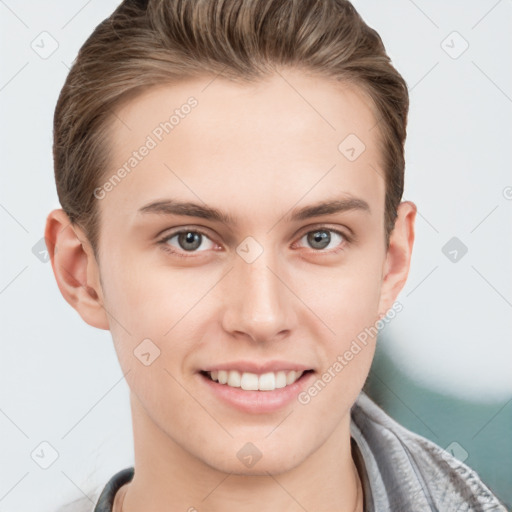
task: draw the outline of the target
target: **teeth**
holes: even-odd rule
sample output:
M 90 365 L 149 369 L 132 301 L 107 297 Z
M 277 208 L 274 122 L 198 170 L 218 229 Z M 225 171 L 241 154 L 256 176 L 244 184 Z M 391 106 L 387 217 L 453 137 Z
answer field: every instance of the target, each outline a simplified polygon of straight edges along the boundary
M 291 371 L 287 372 L 283 371 L 265 373 L 260 375 L 248 372 L 241 373 L 235 370 L 228 371 L 221 370 L 208 372 L 208 374 L 212 380 L 217 381 L 221 384 L 226 384 L 231 387 L 237 387 L 246 390 L 272 391 L 292 384 L 302 376 L 303 371 Z
M 243 373 L 239 382 L 240 382 L 240 387 L 245 390 L 258 390 L 259 383 L 259 379 L 257 375 L 256 374 L 248 373 Z M 228 379 L 228 384 L 230 384 L 230 382 Z
M 241 376 L 239 372 L 237 371 L 231 371 L 229 372 L 228 373 L 228 379 L 227 384 L 232 387 L 241 387 Z
M 286 379 L 286 384 L 288 385 L 292 383 L 296 380 L 296 373 L 295 371 L 291 371 L 287 374 Z
M 287 377 L 286 372 L 282 371 L 276 373 L 275 386 L 277 388 L 282 388 L 286 386 L 287 384 Z M 291 379 L 289 383 L 292 383 Z M 293 372 L 288 372 L 291 373 Z
M 260 379 L 256 378 L 257 385 L 257 389 L 264 390 L 272 390 L 276 389 L 276 375 L 272 372 L 271 372 L 263 374 L 258 378 Z

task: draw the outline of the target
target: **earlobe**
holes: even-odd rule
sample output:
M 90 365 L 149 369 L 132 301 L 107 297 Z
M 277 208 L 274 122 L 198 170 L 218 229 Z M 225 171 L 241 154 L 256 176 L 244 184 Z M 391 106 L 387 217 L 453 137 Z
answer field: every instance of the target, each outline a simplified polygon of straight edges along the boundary
M 99 268 L 91 247 L 81 229 L 72 225 L 66 213 L 61 209 L 56 209 L 49 213 L 46 221 L 45 238 L 53 270 L 59 289 L 66 300 L 80 315 L 85 322 L 94 327 L 108 330 L 109 326 L 106 312 L 103 306 L 103 297 L 99 275 Z
M 416 205 L 410 201 L 404 201 L 399 206 L 397 211 L 398 215 L 392 232 L 384 266 L 379 311 L 382 316 L 391 308 L 397 297 L 404 286 L 409 272 L 412 253 L 415 235 L 414 226 L 417 209 Z

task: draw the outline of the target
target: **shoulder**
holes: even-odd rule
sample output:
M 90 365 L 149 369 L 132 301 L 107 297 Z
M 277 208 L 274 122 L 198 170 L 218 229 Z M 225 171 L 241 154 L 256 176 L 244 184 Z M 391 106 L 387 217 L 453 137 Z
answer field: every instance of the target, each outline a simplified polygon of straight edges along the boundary
M 396 510 L 412 506 L 414 510 L 447 510 L 460 512 L 467 511 L 500 511 L 507 512 L 505 508 L 481 480 L 476 472 L 449 453 L 431 441 L 408 430 L 390 417 L 362 391 L 352 409 L 351 433 L 361 452 L 368 476 L 372 494 L 385 498 L 392 508 Z

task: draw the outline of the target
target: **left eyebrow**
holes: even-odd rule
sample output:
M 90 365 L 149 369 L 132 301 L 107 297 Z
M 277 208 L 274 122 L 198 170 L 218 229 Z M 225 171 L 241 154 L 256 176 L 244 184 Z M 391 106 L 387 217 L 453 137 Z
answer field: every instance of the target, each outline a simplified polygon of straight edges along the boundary
M 338 213 L 351 210 L 359 210 L 371 214 L 370 206 L 366 201 L 360 198 L 352 197 L 321 202 L 298 209 L 294 209 L 290 214 L 285 217 L 285 220 L 290 221 L 303 220 L 323 215 Z

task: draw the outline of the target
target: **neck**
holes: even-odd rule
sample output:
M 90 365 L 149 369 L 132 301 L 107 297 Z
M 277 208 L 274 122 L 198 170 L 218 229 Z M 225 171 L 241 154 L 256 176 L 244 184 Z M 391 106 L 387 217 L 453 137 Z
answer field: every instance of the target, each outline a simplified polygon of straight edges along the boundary
M 357 471 L 351 455 L 350 434 L 350 415 L 343 419 L 327 441 L 293 468 L 283 472 L 264 471 L 257 475 L 252 474 L 226 473 L 215 468 L 186 451 L 174 441 L 148 417 L 140 402 L 132 395 L 132 415 L 134 439 L 135 459 L 133 480 L 121 488 L 116 495 L 114 512 L 137 512 L 147 509 L 157 512 L 172 510 L 197 511 L 207 508 L 211 512 L 220 512 L 230 508 L 242 512 L 258 512 L 262 509 L 289 512 L 312 510 L 319 512 L 341 511 L 345 512 L 362 511 L 363 495 Z

